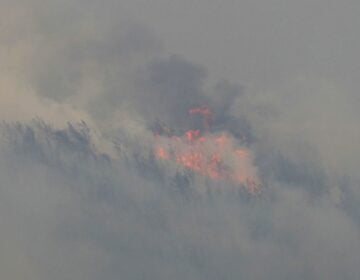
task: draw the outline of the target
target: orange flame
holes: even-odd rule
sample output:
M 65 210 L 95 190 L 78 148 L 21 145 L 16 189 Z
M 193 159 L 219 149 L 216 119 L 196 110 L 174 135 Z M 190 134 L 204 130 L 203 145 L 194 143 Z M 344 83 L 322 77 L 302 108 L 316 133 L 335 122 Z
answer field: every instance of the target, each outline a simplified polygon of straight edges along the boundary
M 168 159 L 168 154 L 166 150 L 162 147 L 158 147 L 155 149 L 155 153 L 156 157 L 158 157 L 160 159 Z
M 217 135 L 210 133 L 203 134 L 198 130 L 187 130 L 182 137 L 175 136 L 169 137 L 162 137 L 163 145 L 158 145 L 159 140 L 153 154 L 160 160 L 171 160 L 182 166 L 210 179 L 217 180 L 226 180 L 245 187 L 251 193 L 258 193 L 260 190 L 260 184 L 256 174 L 256 168 L 252 165 L 250 153 L 246 148 L 241 148 L 235 145 L 233 139 L 224 133 Z M 211 118 L 211 113 L 207 106 L 197 108 L 193 108 L 188 112 L 193 113 L 199 113 L 203 114 L 205 118 Z

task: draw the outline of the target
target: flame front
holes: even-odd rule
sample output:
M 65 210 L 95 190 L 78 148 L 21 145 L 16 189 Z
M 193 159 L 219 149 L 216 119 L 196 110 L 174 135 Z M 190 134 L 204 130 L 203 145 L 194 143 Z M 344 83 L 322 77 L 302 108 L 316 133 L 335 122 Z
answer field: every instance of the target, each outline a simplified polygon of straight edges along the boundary
M 172 137 L 156 136 L 154 154 L 159 160 L 169 160 L 173 161 L 187 169 L 191 170 L 199 175 L 207 177 L 213 180 L 225 180 L 246 188 L 251 193 L 256 193 L 260 192 L 260 181 L 257 175 L 257 171 L 252 162 L 251 152 L 247 148 L 236 145 L 236 140 L 225 133 L 217 134 L 206 132 L 203 136 L 199 130 L 188 130 L 181 136 L 170 136 Z M 211 117 L 211 112 L 206 106 L 192 109 L 188 113 L 199 113 L 203 115 L 207 124 Z

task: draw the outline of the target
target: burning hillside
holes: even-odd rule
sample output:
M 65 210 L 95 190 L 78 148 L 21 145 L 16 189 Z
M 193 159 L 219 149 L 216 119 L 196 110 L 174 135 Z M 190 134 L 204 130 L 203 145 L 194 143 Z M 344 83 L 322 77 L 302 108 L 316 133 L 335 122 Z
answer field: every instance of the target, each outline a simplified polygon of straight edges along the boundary
M 198 114 L 203 115 L 205 131 L 202 132 L 198 129 L 185 131 L 182 135 L 178 136 L 174 135 L 155 135 L 155 142 L 154 153 L 157 158 L 162 161 L 171 161 L 202 176 L 208 177 L 213 180 L 225 180 L 246 188 L 251 193 L 256 193 L 260 192 L 260 181 L 257 175 L 257 171 L 252 162 L 252 155 L 250 150 L 238 144 L 235 138 L 224 132 L 220 133 L 214 133 L 210 132 L 210 125 L 212 117 L 210 109 L 205 106 L 193 108 L 189 110 L 189 114 Z

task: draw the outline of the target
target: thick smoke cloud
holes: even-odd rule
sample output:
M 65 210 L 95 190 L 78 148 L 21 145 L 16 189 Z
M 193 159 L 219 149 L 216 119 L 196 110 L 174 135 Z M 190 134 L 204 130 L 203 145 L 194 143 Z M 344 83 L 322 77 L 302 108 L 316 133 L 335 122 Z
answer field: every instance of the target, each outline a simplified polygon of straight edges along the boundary
M 360 258 L 360 179 L 358 173 L 360 150 L 357 146 L 360 140 L 358 100 L 348 79 L 343 79 L 342 63 L 348 65 L 351 78 L 357 60 L 334 58 L 332 73 L 319 71 L 325 67 L 321 62 L 309 72 L 297 65 L 298 58 L 292 58 L 295 43 L 302 47 L 300 38 L 308 38 L 309 49 L 297 53 L 307 61 L 315 46 L 323 47 L 329 40 L 314 42 L 305 25 L 299 40 L 282 49 L 276 41 L 287 42 L 293 37 L 258 27 L 269 21 L 281 29 L 283 25 L 275 20 L 279 13 L 293 12 L 291 4 L 285 4 L 278 10 L 269 10 L 269 1 L 258 8 L 244 0 L 243 10 L 251 11 L 239 19 L 243 24 L 232 24 L 231 17 L 238 6 L 227 1 L 219 8 L 212 0 L 187 9 L 188 1 L 174 2 L 172 6 L 162 0 L 155 0 L 150 8 L 144 1 L 31 1 L 1 1 L 0 58 L 0 204 L 0 277 L 6 279 L 304 279 L 358 279 Z M 250 194 L 243 188 L 234 188 L 233 182 L 212 180 L 171 161 L 160 161 L 153 153 L 158 140 L 167 143 L 188 129 L 199 129 L 205 135 L 219 135 L 223 133 L 254 156 L 248 167 L 257 173 L 262 182 L 260 194 Z M 219 42 L 226 45 L 234 25 L 239 26 L 245 50 L 225 53 Z M 211 126 L 207 129 L 201 116 L 187 113 L 191 107 L 206 105 L 212 110 Z M 261 38 L 257 45 L 243 26 L 254 12 L 259 24 L 252 27 Z M 241 57 L 250 70 L 239 72 L 232 62 Z M 199 15 L 213 27 L 200 35 Z M 213 15 L 229 15 L 229 22 L 214 24 Z M 256 52 L 269 60 L 249 63 L 246 54 L 253 58 Z M 330 46 L 315 59 L 328 58 L 334 48 Z M 272 57 L 282 51 L 283 70 Z M 233 78 L 240 73 L 245 77 L 244 87 Z M 312 16 L 310 22 L 329 22 L 328 16 L 318 19 Z M 333 25 L 315 24 L 322 31 L 329 31 Z M 338 6 L 339 16 L 347 10 L 334 2 L 329 9 Z M 296 21 L 289 21 L 289 31 L 297 30 Z M 245 88 L 253 80 L 258 79 L 259 86 Z M 350 28 L 348 20 L 336 30 Z M 185 17 L 181 28 L 177 12 Z M 168 12 L 159 18 L 159 7 Z M 271 73 L 266 79 L 260 67 Z M 209 40 L 209 33 L 222 40 Z M 317 9 L 311 9 L 318 17 L 323 16 Z M 213 77 L 221 72 L 227 79 Z M 227 63 L 218 63 L 222 57 Z M 306 15 L 304 7 L 298 9 Z
M 24 274 L 36 273 L 34 277 L 59 279 L 75 277 L 82 279 L 115 278 L 119 275 L 132 279 L 147 277 L 151 279 L 181 278 L 216 279 L 220 277 L 271 278 L 319 279 L 325 276 L 329 279 L 354 279 L 359 259 L 358 246 L 359 231 L 355 221 L 325 195 L 314 200 L 308 192 L 290 188 L 279 182 L 261 197 L 215 191 L 210 188 L 219 186 L 206 185 L 213 191 L 203 195 L 196 190 L 201 182 L 186 174 L 170 175 L 160 166 L 149 165 L 158 163 L 144 152 L 140 161 L 147 174 L 138 165 L 139 156 L 137 148 L 131 152 L 131 147 L 126 148 L 127 155 L 108 156 L 92 143 L 90 131 L 84 124 L 59 130 L 37 122 L 27 126 L 16 124 L 2 126 L 3 137 L 1 162 L 2 170 L 1 204 L 6 243 L 12 247 L 2 252 L 5 258 L 8 250 L 17 261 L 19 254 L 22 264 L 17 264 L 13 271 L 24 270 Z M 15 277 L 11 270 L 9 276 Z

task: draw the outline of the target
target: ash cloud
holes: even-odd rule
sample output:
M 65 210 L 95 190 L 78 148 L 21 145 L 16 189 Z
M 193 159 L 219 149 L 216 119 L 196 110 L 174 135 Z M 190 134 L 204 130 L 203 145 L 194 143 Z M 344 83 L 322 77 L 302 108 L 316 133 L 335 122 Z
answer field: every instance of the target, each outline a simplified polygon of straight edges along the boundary
M 279 20 L 301 10 L 301 18 L 308 16 L 321 32 L 332 30 L 327 14 L 308 8 L 319 17 L 309 16 L 304 8 L 286 4 L 280 9 L 268 9 L 269 1 L 257 8 L 245 1 L 241 9 L 231 1 L 225 1 L 222 7 L 215 7 L 212 1 L 189 9 L 187 0 L 171 4 L 161 0 L 154 0 L 151 6 L 145 1 L 32 1 L 1 1 L 0 58 L 0 120 L 0 277 L 8 279 L 255 279 L 357 279 L 359 274 L 360 250 L 360 179 L 358 175 L 359 157 L 358 99 L 347 79 L 341 79 L 345 72 L 342 62 L 349 66 L 349 78 L 354 74 L 356 60 L 336 58 L 330 66 L 321 64 L 336 50 L 321 41 L 310 40 L 315 34 L 302 24 L 289 20 L 286 29 Z M 255 155 L 252 163 L 263 183 L 262 193 L 256 196 L 234 188 L 230 182 L 210 180 L 172 162 L 160 162 L 154 155 L 154 130 L 171 128 L 171 135 L 180 136 L 187 128 L 205 130 L 201 116 L 188 114 L 190 107 L 207 105 L 213 113 L 209 134 L 227 133 Z M 261 37 L 258 42 L 239 24 L 230 23 L 234 11 L 244 11 L 258 20 L 253 31 Z M 308 78 L 298 62 L 313 52 L 317 54 L 319 65 L 312 67 Z M 220 46 L 236 39 L 235 25 L 245 48 L 226 51 Z M 248 78 L 250 71 L 259 86 L 246 88 L 238 84 L 238 77 Z M 228 79 L 214 78 L 214 68 L 231 69 Z M 348 9 L 334 2 L 328 12 L 342 15 Z M 245 72 L 237 72 L 235 65 L 238 56 L 243 59 Z M 201 31 L 200 15 L 212 28 Z M 219 22 L 213 15 L 229 15 L 229 21 Z M 287 35 L 276 30 L 288 30 L 292 34 L 300 34 L 299 39 Z M 350 25 L 347 19 L 337 30 L 347 30 Z M 239 20 L 252 23 L 245 13 Z M 220 40 L 213 42 L 208 35 L 208 31 Z M 274 58 L 282 50 L 284 55 L 274 63 Z M 320 69 L 334 69 L 330 74 Z M 317 53 L 316 46 L 325 50 Z M 184 16 L 180 25 L 178 15 Z M 159 135 L 168 141 L 165 133 Z M 310 42 L 306 49 L 303 41 Z M 219 65 L 218 59 L 227 61 Z

